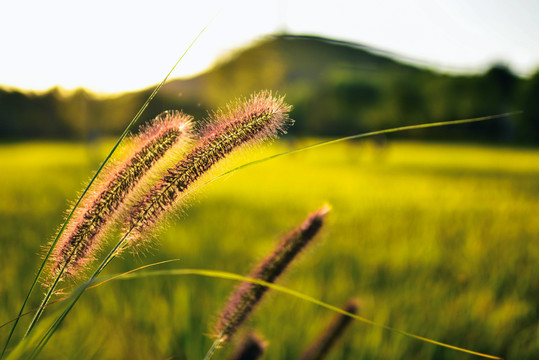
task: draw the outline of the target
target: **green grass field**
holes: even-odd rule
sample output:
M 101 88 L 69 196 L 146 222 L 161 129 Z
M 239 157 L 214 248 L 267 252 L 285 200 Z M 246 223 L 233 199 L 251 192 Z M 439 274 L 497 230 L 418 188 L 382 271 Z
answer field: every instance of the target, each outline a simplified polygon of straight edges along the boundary
M 181 259 L 160 268 L 201 268 L 247 274 L 253 264 L 267 254 L 282 235 L 299 224 L 309 213 L 327 202 L 333 208 L 321 235 L 280 280 L 280 284 L 340 307 L 351 296 L 360 300 L 360 315 L 380 323 L 450 344 L 511 359 L 539 359 L 539 150 L 390 141 L 384 149 L 368 141 L 342 143 L 294 154 L 250 167 L 207 185 L 189 203 L 182 216 L 169 222 L 146 253 L 117 258 L 106 271 L 108 275 L 166 259 Z M 231 281 L 190 276 L 173 276 L 114 281 L 86 292 L 44 350 L 40 359 L 201 359 L 210 346 L 213 323 L 235 283 Z M 47 143 L 0 144 L 0 324 L 14 318 L 38 268 L 43 245 L 50 240 L 61 223 L 69 202 L 74 200 L 111 144 Z M 295 359 L 334 315 L 330 311 L 285 294 L 269 292 L 244 329 L 252 328 L 268 341 L 266 359 Z M 429 344 L 355 321 L 329 357 L 333 359 L 473 359 L 477 357 Z M 316 141 L 311 139 L 291 143 L 281 142 L 243 154 L 236 164 Z M 213 359 L 226 359 L 233 345 L 219 351 Z M 30 317 L 25 318 L 15 336 L 18 340 Z M 9 325 L 0 329 L 2 344 L 9 332 Z M 39 296 L 33 296 L 29 309 L 39 304 Z M 50 310 L 63 308 L 58 303 Z

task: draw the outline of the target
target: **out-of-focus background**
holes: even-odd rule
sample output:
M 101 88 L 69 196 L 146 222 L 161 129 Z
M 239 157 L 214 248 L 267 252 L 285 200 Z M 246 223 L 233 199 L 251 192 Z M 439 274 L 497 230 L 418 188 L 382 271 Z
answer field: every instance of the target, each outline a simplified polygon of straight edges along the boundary
M 169 109 L 181 109 L 200 120 L 229 101 L 266 89 L 285 96 L 296 124 L 276 143 L 239 154 L 213 175 L 243 162 L 325 140 L 385 128 L 522 111 L 500 119 L 473 124 L 418 130 L 309 150 L 247 168 L 205 187 L 179 216 L 160 232 L 159 238 L 144 256 L 125 255 L 110 265 L 109 274 L 176 257 L 181 261 L 165 266 L 207 268 L 246 274 L 254 263 L 270 251 L 278 239 L 326 201 L 333 209 L 319 239 L 281 279 L 281 284 L 338 306 L 352 296 L 360 300 L 360 315 L 384 324 L 451 344 L 512 359 L 536 359 L 539 355 L 539 220 L 539 35 L 539 5 L 534 1 L 333 1 L 270 1 L 126 2 L 97 1 L 87 4 L 59 1 L 24 1 L 1 4 L 0 123 L 0 325 L 15 317 L 40 263 L 41 250 L 60 225 L 66 210 L 156 85 L 203 28 L 212 20 L 140 119 L 140 124 Z M 120 359 L 201 359 L 211 343 L 212 322 L 233 286 L 230 281 L 195 278 L 166 277 L 113 282 L 86 294 L 44 351 L 42 358 Z M 332 317 L 331 312 L 282 294 L 270 294 L 247 325 L 268 340 L 267 359 L 295 359 Z M 356 322 L 328 357 L 335 359 L 464 359 L 465 355 Z M 7 337 L 10 326 L 0 327 L 0 341 Z M 215 355 L 224 360 L 234 344 Z M 39 305 L 39 290 L 28 308 Z
M 205 1 L 187 5 L 181 2 L 158 1 L 150 6 L 143 2 L 123 3 L 96 2 L 93 6 L 75 5 L 67 1 L 56 1 L 46 4 L 34 1 L 2 5 L 3 56 L 0 62 L 0 137 L 5 140 L 45 138 L 87 140 L 103 135 L 117 135 L 201 29 L 213 19 L 207 30 L 194 45 L 172 76 L 183 78 L 170 81 L 144 114 L 144 119 L 152 118 L 164 109 L 181 108 L 199 118 L 205 117 L 207 112 L 235 98 L 262 89 L 270 89 L 285 95 L 294 106 L 292 116 L 298 121 L 291 133 L 298 136 L 339 136 L 399 125 L 490 115 L 520 109 L 524 114 L 478 126 L 472 125 L 406 134 L 415 138 L 463 140 L 515 143 L 535 143 L 539 140 L 538 117 L 539 77 L 537 71 L 539 60 L 539 30 L 534 14 L 539 13 L 539 6 L 533 0 L 514 3 L 479 1 L 417 1 L 408 3 L 386 0 L 375 4 L 348 1 L 326 2 L 280 1 L 259 3 L 236 0 L 227 5 Z

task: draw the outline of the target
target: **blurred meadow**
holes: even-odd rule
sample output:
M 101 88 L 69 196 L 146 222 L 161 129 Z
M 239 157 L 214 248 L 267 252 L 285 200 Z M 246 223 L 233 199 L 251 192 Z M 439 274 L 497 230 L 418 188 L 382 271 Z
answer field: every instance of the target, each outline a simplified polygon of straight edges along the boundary
M 479 123 L 417 130 L 339 143 L 295 153 L 250 166 L 203 186 L 189 199 L 141 254 L 124 254 L 109 265 L 104 275 L 122 273 L 155 262 L 178 259 L 154 269 L 190 268 L 220 270 L 244 275 L 275 246 L 278 240 L 301 223 L 308 214 L 327 203 L 332 207 L 321 233 L 277 283 L 338 307 L 351 298 L 359 300 L 359 315 L 384 325 L 448 344 L 509 359 L 539 359 L 539 169 L 539 71 L 526 78 L 515 74 L 504 64 L 495 64 L 483 73 L 452 75 L 400 61 L 372 47 L 328 38 L 282 33 L 266 37 L 220 59 L 212 68 L 192 78 L 168 81 L 143 115 L 141 124 L 167 109 L 181 109 L 201 122 L 210 112 L 237 98 L 265 89 L 287 97 L 295 124 L 282 139 L 237 153 L 206 180 L 240 164 L 329 139 L 394 127 L 499 114 L 520 109 L 521 113 Z M 96 94 L 82 88 L 68 91 L 56 87 L 40 93 L 0 87 L 0 325 L 15 317 L 40 266 L 47 242 L 53 238 L 68 210 L 112 147 L 120 134 L 154 88 L 113 95 Z M 173 275 L 112 281 L 87 291 L 45 348 L 38 359 L 202 359 L 213 342 L 215 320 L 236 283 L 230 280 Z M 331 311 L 286 294 L 270 291 L 240 332 L 252 329 L 268 342 L 265 359 L 297 359 L 335 315 Z M 355 320 L 327 359 L 474 359 L 478 357 L 420 341 Z M 17 345 L 32 315 L 22 318 L 9 349 Z M 38 307 L 44 289 L 38 288 L 25 309 Z M 214 359 L 226 359 L 233 351 L 234 343 L 216 352 Z M 63 305 L 59 303 L 49 306 L 43 318 L 50 319 Z M 11 325 L 0 327 L 0 341 L 7 339 Z M 111 236 L 109 246 L 119 239 Z
M 384 324 L 454 345 L 513 359 L 534 359 L 539 353 L 537 299 L 539 295 L 538 266 L 539 150 L 462 144 L 387 141 L 385 146 L 369 140 L 337 144 L 294 154 L 246 168 L 210 184 L 196 196 L 183 216 L 162 230 L 151 249 L 143 256 L 124 255 L 107 269 L 108 274 L 127 271 L 145 264 L 168 259 L 181 259 L 161 268 L 203 268 L 246 274 L 257 261 L 269 252 L 282 235 L 300 223 L 308 213 L 327 202 L 333 207 L 323 233 L 282 278 L 279 283 L 339 307 L 351 296 L 360 300 L 360 315 Z M 188 276 L 173 276 L 114 281 L 87 292 L 39 358 L 100 359 L 201 359 L 211 343 L 212 324 L 234 285 L 231 281 Z M 39 264 L 39 247 L 54 234 L 69 203 L 113 143 L 105 141 L 90 146 L 77 142 L 36 142 L 1 145 L 0 228 L 2 245 L 0 294 L 2 323 L 12 318 L 17 312 Z M 329 311 L 285 294 L 271 292 L 246 325 L 268 340 L 267 359 L 295 359 L 334 315 Z M 355 321 L 329 359 L 462 359 L 475 357 L 429 344 Z M 239 163 L 320 140 L 307 138 L 292 143 L 283 141 L 240 155 Z M 226 358 L 232 346 L 216 354 L 215 359 Z M 2 338 L 8 335 L 8 326 L 1 329 Z

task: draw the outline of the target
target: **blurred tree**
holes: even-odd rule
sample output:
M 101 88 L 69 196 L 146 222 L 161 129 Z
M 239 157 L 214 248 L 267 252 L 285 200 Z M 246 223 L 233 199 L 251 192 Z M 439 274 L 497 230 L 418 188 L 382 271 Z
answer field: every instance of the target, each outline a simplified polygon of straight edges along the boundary
M 515 101 L 517 89 L 520 84 L 520 80 L 506 65 L 498 64 L 491 67 L 480 80 L 480 87 L 476 94 L 481 97 L 476 100 L 482 115 L 497 114 L 512 111 Z M 487 123 L 482 126 L 483 131 L 488 132 L 485 137 L 507 141 L 514 141 L 516 133 L 515 129 L 516 123 L 510 118 L 505 118 Z
M 291 115 L 297 122 L 289 131 L 297 135 L 339 136 L 403 125 L 468 118 L 502 113 L 522 108 L 526 114 L 515 119 L 506 118 L 483 123 L 403 133 L 396 136 L 420 138 L 456 140 L 468 139 L 494 141 L 539 141 L 538 109 L 539 75 L 535 74 L 531 79 L 520 79 L 504 65 L 495 65 L 482 75 L 468 76 L 450 76 L 400 63 L 362 45 L 308 36 L 281 35 L 264 39 L 225 58 L 204 74 L 188 79 L 171 81 L 164 86 L 143 115 L 141 122 L 152 118 L 167 109 L 181 109 L 201 120 L 207 113 L 238 97 L 265 89 L 272 90 L 287 97 L 287 101 L 294 106 Z M 45 137 L 86 138 L 101 134 L 120 134 L 153 90 L 147 89 L 113 96 L 98 97 L 81 89 L 68 93 L 53 89 L 41 95 L 0 90 L 0 137 L 4 139 Z
M 519 134 L 522 139 L 529 142 L 539 143 L 539 68 L 535 73 L 525 84 L 522 91 L 520 93 L 520 103 L 523 114 L 518 116 L 519 122 Z

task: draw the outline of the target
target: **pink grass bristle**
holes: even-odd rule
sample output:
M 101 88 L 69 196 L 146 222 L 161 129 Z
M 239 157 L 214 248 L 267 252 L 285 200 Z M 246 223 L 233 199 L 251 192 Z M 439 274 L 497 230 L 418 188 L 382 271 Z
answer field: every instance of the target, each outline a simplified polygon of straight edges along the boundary
M 166 153 L 176 146 L 180 145 L 190 138 L 192 118 L 181 112 L 173 111 L 163 113 L 142 129 L 139 135 L 132 137 L 133 144 L 132 155 L 122 161 L 116 162 L 106 168 L 100 177 L 99 183 L 94 190 L 90 191 L 80 204 L 53 251 L 49 268 L 50 277 L 71 277 L 81 272 L 93 258 L 101 246 L 103 236 L 126 198 L 136 187 L 139 182 Z
M 287 115 L 291 108 L 279 97 L 273 97 L 270 92 L 262 92 L 252 96 L 249 100 L 236 103 L 227 107 L 227 111 L 218 111 L 212 116 L 213 120 L 204 130 L 193 148 L 180 162 L 170 169 L 161 179 L 134 207 L 129 215 L 125 230 L 128 235 L 128 246 L 138 246 L 147 232 L 153 229 L 155 224 L 179 202 L 185 197 L 187 191 L 197 180 L 222 159 L 235 150 L 246 144 L 276 137 L 280 133 L 284 133 L 286 128 L 291 122 Z

